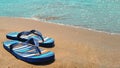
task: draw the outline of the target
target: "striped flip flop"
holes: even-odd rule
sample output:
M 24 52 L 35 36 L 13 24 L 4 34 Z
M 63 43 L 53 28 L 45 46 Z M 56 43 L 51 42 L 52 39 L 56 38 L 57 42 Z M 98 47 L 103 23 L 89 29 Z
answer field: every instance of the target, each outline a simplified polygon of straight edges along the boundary
M 47 62 L 55 59 L 53 58 L 55 57 L 54 52 L 45 50 L 46 49 L 42 49 L 38 47 L 39 45 L 39 43 L 35 40 L 37 39 L 31 38 L 29 39 L 25 42 L 15 41 L 17 40 L 11 40 L 3 42 L 3 45 L 6 50 L 12 54 L 17 58 L 24 61 L 32 63 L 41 62 Z M 29 42 L 32 42 L 30 41 L 34 42 L 34 44 L 30 44 Z
M 30 38 L 34 38 L 38 40 L 36 41 L 38 41 L 40 46 L 47 47 L 53 47 L 54 45 L 54 39 L 49 37 L 42 36 L 41 32 L 40 32 L 36 30 L 32 30 L 28 31 L 16 32 L 11 32 L 6 35 L 7 38 L 13 40 L 17 40 L 25 42 L 26 41 Z M 32 43 L 32 42 L 31 41 L 31 43 Z

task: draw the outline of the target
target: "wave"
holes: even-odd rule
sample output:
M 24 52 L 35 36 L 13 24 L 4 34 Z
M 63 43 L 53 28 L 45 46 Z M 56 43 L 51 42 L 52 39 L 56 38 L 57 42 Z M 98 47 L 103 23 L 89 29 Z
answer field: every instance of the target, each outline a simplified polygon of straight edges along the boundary
M 82 26 L 72 25 L 59 23 L 57 22 L 58 23 L 54 22 L 51 22 L 44 19 L 40 19 L 35 17 L 27 18 L 29 17 L 13 17 L 11 18 L 15 18 L 28 19 L 37 21 L 41 21 L 41 22 L 54 24 L 63 26 L 75 28 L 79 29 L 83 29 L 96 32 L 100 32 L 105 33 L 111 35 L 120 35 L 120 33 L 115 33 L 104 31 L 94 29 L 90 28 L 87 28 Z M 7 16 L 0 16 L 1 17 L 9 17 Z
M 102 30 L 98 30 L 94 29 L 81 26 L 74 25 L 64 24 L 56 22 L 51 22 L 44 19 L 41 19 L 34 17 L 30 18 L 24 18 L 27 19 L 32 19 L 38 21 L 42 21 L 42 22 L 55 24 L 64 26 L 76 28 L 84 29 L 96 32 L 100 32 L 112 35 L 120 35 L 120 33 L 116 33 L 108 32 L 103 30 L 102 32 Z

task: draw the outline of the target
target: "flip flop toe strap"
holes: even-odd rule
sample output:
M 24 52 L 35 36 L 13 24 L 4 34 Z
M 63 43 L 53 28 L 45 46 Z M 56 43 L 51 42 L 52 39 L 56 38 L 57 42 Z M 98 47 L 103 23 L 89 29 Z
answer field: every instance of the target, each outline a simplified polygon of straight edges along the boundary
M 34 39 L 35 38 L 32 38 L 28 39 L 25 43 L 29 44 L 31 42 L 35 45 L 35 49 L 40 53 L 38 54 L 41 54 L 41 50 L 39 48 L 39 44 L 38 40 Z
M 20 44 L 24 46 L 25 45 L 29 45 L 29 41 L 30 43 L 31 41 L 35 44 L 33 45 L 36 50 L 37 50 L 40 55 L 41 53 L 41 51 L 38 46 L 39 46 L 39 42 L 36 41 L 38 40 L 31 38 L 29 39 L 25 42 L 21 43 L 15 43 L 10 45 L 10 51 L 13 51 L 13 48 L 18 45 Z
M 40 37 L 44 43 L 44 38 L 42 36 L 41 32 L 40 32 L 36 30 L 31 30 L 30 32 Z
M 32 33 L 28 31 L 22 31 L 24 32 L 20 32 L 17 36 L 17 38 L 21 38 L 21 36 L 26 35 L 28 35 Z
M 17 36 L 17 38 L 21 38 L 21 36 L 26 35 L 26 36 L 32 34 L 36 35 L 43 40 L 41 41 L 44 42 L 44 39 L 41 33 L 42 32 L 40 32 L 36 30 L 32 30 L 30 31 L 26 31 L 20 32 Z

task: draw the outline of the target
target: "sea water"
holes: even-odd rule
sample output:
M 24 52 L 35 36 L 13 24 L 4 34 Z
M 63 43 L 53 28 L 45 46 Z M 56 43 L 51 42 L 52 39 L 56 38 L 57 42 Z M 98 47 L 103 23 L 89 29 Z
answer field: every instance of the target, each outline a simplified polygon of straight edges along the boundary
M 120 33 L 120 0 L 0 0 L 0 16 L 16 17 L 33 18 L 37 19 L 38 20 L 52 22 L 61 24 L 70 25 L 78 27 L 81 27 L 88 28 L 100 31 L 103 31 L 111 33 Z

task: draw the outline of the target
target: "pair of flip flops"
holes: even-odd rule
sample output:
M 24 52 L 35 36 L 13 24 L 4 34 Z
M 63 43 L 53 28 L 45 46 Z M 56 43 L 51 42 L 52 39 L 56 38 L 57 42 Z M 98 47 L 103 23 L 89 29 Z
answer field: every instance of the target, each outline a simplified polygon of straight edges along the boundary
M 35 30 L 31 30 L 31 31 L 15 32 L 8 33 L 6 36 L 8 39 L 12 39 L 11 40 L 3 42 L 3 44 L 4 48 L 12 54 L 17 58 L 27 62 L 34 63 L 39 62 L 43 62 L 47 61 L 54 60 L 55 55 L 54 52 L 39 48 L 39 46 L 48 47 L 53 47 L 54 45 L 54 39 L 52 38 L 47 37 L 43 36 L 42 35 L 39 31 Z

